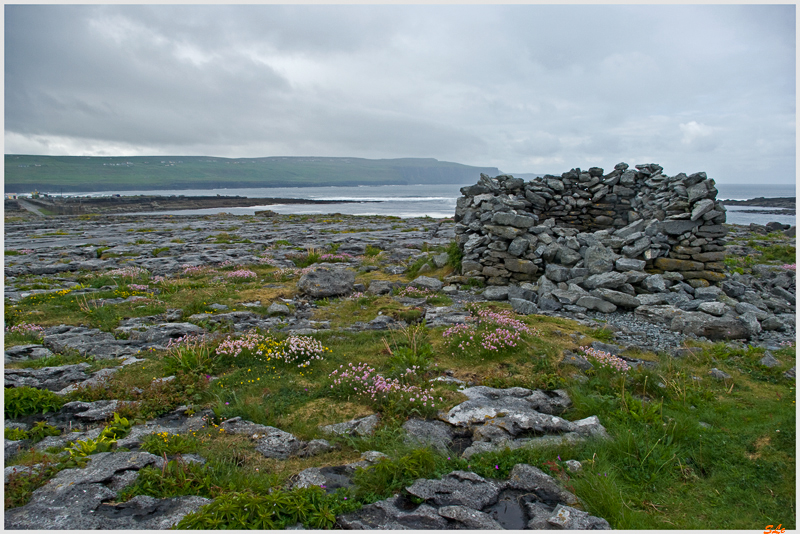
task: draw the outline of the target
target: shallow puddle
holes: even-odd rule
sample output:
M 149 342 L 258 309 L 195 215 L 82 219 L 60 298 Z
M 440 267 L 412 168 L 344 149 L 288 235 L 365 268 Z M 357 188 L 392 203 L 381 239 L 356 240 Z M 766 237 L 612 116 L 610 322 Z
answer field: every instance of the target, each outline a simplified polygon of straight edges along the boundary
M 488 514 L 504 528 L 508 530 L 518 530 L 525 529 L 528 522 L 528 518 L 524 508 L 525 503 L 536 500 L 535 495 L 516 490 L 505 490 L 499 494 L 498 502 L 482 510 Z

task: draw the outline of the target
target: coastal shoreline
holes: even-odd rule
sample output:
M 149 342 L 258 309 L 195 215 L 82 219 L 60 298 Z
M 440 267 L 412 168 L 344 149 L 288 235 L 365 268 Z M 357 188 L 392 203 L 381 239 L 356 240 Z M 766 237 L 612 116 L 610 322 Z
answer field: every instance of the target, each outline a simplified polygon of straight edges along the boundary
M 720 200 L 723 205 L 728 206 L 762 208 L 772 208 L 770 209 L 754 209 L 740 210 L 753 214 L 779 215 L 782 216 L 796 216 L 796 197 L 778 197 L 772 198 L 758 197 L 753 199 L 743 200 Z
M 731 200 L 721 199 L 720 201 L 725 205 L 748 206 L 762 207 L 783 208 L 795 210 L 796 204 L 796 197 L 774 197 L 770 198 L 760 197 L 744 200 Z
M 154 195 L 140 196 L 73 197 L 24 198 L 21 203 L 19 199 L 5 199 L 5 212 L 27 209 L 26 204 L 51 215 L 74 215 L 94 213 L 100 214 L 129 213 L 171 210 L 184 210 L 233 207 L 249 207 L 282 204 L 326 205 L 331 204 L 377 202 L 376 201 L 342 200 L 318 200 L 291 198 L 257 198 L 237 196 L 164 196 Z
M 224 196 L 143 195 L 123 196 L 83 197 L 66 197 L 24 198 L 24 202 L 52 215 L 72 215 L 94 213 L 102 214 L 150 212 L 215 208 L 264 206 L 280 204 L 307 205 L 324 205 L 381 202 L 373 200 L 318 200 L 295 198 Z M 795 216 L 796 197 L 781 197 L 769 198 L 759 197 L 746 200 L 720 200 L 725 206 L 740 206 L 770 208 L 783 208 L 779 210 L 746 210 L 752 213 Z M 6 198 L 5 203 L 6 212 L 18 211 L 26 208 L 18 200 Z

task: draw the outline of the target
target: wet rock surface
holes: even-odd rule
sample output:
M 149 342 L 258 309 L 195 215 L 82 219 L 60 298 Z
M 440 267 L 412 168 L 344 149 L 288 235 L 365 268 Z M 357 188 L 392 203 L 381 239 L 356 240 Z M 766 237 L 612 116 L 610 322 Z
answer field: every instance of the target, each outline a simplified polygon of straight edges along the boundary
M 419 479 L 404 490 L 417 499 L 414 501 L 402 494 L 366 506 L 355 512 L 337 517 L 337 527 L 348 529 L 449 529 L 491 530 L 550 529 L 611 529 L 606 521 L 577 509 L 573 505 L 580 506 L 577 497 L 560 487 L 556 480 L 534 467 L 519 463 L 506 481 L 489 480 L 470 472 L 454 471 L 437 480 Z

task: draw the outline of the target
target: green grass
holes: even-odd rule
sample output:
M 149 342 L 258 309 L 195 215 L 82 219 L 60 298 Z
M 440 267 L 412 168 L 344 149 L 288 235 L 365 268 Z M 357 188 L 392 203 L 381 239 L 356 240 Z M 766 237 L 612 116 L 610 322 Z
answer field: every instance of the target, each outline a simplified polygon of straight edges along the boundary
M 460 468 L 502 481 L 517 463 L 529 463 L 564 479 L 565 486 L 583 499 L 586 511 L 604 518 L 616 529 L 760 529 L 769 524 L 795 528 L 795 382 L 782 374 L 797 363 L 794 346 L 772 351 L 782 364 L 771 370 L 758 364 L 764 350 L 720 343 L 693 343 L 693 354 L 681 360 L 642 351 L 635 356 L 656 362 L 656 369 L 633 371 L 622 377 L 600 368 L 579 379 L 574 369 L 558 365 L 563 352 L 595 341 L 614 342 L 613 332 L 605 328 L 589 328 L 565 319 L 532 315 L 519 318 L 537 331 L 504 353 L 457 351 L 443 335 L 443 329 L 414 324 L 405 331 L 349 332 L 335 329 L 374 319 L 379 313 L 412 322 L 421 320 L 422 310 L 400 304 L 390 296 L 342 298 L 317 303 L 312 320 L 330 320 L 332 328 L 313 335 L 331 351 L 306 370 L 277 365 L 252 357 L 218 357 L 211 352 L 226 334 L 224 325 L 203 354 L 180 354 L 152 351 L 138 355 L 145 361 L 121 369 L 102 385 L 73 392 L 62 401 L 116 399 L 136 402 L 119 414 L 140 423 L 186 403 L 192 410 L 213 409 L 216 421 L 238 416 L 256 423 L 278 427 L 306 440 L 322 437 L 319 426 L 381 412 L 382 422 L 373 436 L 329 438 L 339 449 L 313 458 L 264 459 L 248 436 L 228 435 L 215 427 L 176 437 L 154 435 L 145 439 L 144 449 L 157 454 L 198 454 L 209 460 L 205 467 L 174 460 L 164 471 L 147 468 L 121 498 L 127 499 L 137 494 L 165 497 L 194 494 L 218 498 L 215 504 L 187 517 L 184 528 L 256 527 L 255 511 L 267 505 L 282 510 L 263 525 L 286 526 L 298 522 L 289 510 L 304 510 L 306 526 L 330 526 L 330 515 L 382 498 L 422 477 L 436 477 Z M 574 404 L 563 416 L 571 421 L 596 414 L 613 439 L 538 449 L 503 450 L 462 459 L 455 454 L 441 454 L 404 443 L 401 426 L 408 414 L 404 407 L 377 402 L 333 389 L 332 371 L 361 361 L 387 377 L 399 376 L 405 367 L 418 366 L 417 385 L 451 370 L 456 378 L 491 387 L 565 388 Z M 91 287 L 115 287 L 83 298 L 66 291 L 6 303 L 7 325 L 19 323 L 96 325 L 111 332 L 121 317 L 153 315 L 169 308 L 182 308 L 185 316 L 210 311 L 209 305 L 220 302 L 238 310 L 241 303 L 260 300 L 264 305 L 295 294 L 296 278 L 273 282 L 273 267 L 254 265 L 259 280 L 235 284 L 224 278 L 225 270 L 182 275 L 156 286 L 162 291 L 152 301 L 95 307 L 91 301 L 126 293 L 132 280 L 118 277 L 71 274 L 64 275 Z M 345 506 L 344 494 L 321 495 L 283 490 L 290 478 L 305 468 L 347 464 L 369 449 L 384 452 L 390 458 L 359 474 Z M 24 502 L 33 490 L 66 466 L 54 458 L 47 474 L 27 482 L 15 476 L 6 488 L 6 507 Z M 465 399 L 453 386 L 436 385 L 437 408 L 446 410 Z M 36 366 L 91 361 L 94 369 L 117 362 L 96 362 L 73 355 L 61 354 L 24 365 Z M 712 366 L 729 373 L 733 379 L 719 382 L 706 375 Z M 567 473 L 563 460 L 582 460 L 583 472 Z M 508 303 L 480 303 L 478 309 L 509 310 Z M 42 461 L 41 453 L 27 453 L 14 461 Z M 445 306 L 451 299 L 437 294 L 427 300 Z M 365 285 L 383 275 L 370 273 L 358 276 Z M 29 399 L 33 410 L 45 409 L 43 400 Z M 154 380 L 174 374 L 178 378 L 164 384 Z M 433 275 L 455 268 L 450 264 Z
M 10 418 L 17 418 L 23 416 L 37 414 L 43 414 L 58 411 L 64 403 L 63 398 L 50 391 L 24 386 L 16 388 L 5 388 L 4 397 L 4 414 Z
M 365 248 L 365 256 L 372 258 L 378 256 L 382 251 L 379 247 L 371 245 L 367 245 Z
M 757 235 L 733 240 L 732 244 L 745 246 L 746 255 L 729 255 L 724 258 L 723 262 L 728 270 L 735 273 L 743 274 L 751 272 L 754 265 L 761 264 L 777 265 L 791 263 L 796 263 L 796 248 L 792 243 L 792 239 L 779 232 L 774 232 L 767 235 Z
M 767 262 L 794 263 L 796 260 L 796 247 L 786 244 L 774 244 L 767 246 L 758 246 L 754 247 L 761 253 L 761 260 Z

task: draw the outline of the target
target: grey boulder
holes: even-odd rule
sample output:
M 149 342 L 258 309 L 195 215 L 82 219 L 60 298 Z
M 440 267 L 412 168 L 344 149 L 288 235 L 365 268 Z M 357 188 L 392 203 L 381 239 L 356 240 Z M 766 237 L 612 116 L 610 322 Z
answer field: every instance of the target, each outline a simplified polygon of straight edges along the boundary
M 79 363 L 79 364 L 51 367 L 38 368 L 4 369 L 5 387 L 21 387 L 25 386 L 53 391 L 59 391 L 72 384 L 82 382 L 91 377 L 84 371 L 91 366 L 87 363 Z
M 478 510 L 496 501 L 500 490 L 499 486 L 493 482 L 487 480 L 474 473 L 465 471 L 454 471 L 437 480 L 419 479 L 406 489 L 407 492 L 416 497 L 431 501 L 438 506 L 453 505 L 459 505 Z
M 352 292 L 355 281 L 355 275 L 353 271 L 347 269 L 324 266 L 319 266 L 311 271 L 303 275 L 297 283 L 297 287 L 300 292 L 313 298 L 320 298 L 344 295 Z
M 419 288 L 430 290 L 435 292 L 441 290 L 444 285 L 440 280 L 430 277 L 423 276 L 419 276 L 410 283 L 409 286 Z
M 368 416 L 341 423 L 323 426 L 319 427 L 321 431 L 326 434 L 333 434 L 342 435 L 353 434 L 357 436 L 367 436 L 373 433 L 379 421 L 379 415 L 375 414 Z
M 27 345 L 21 345 L 10 347 L 5 350 L 5 362 L 7 363 L 51 357 L 54 355 L 53 352 L 41 345 L 37 344 L 29 344 Z
M 81 469 L 67 469 L 60 472 L 42 487 L 34 491 L 30 502 L 24 506 L 8 510 L 5 514 L 5 529 L 59 529 L 82 530 L 111 529 L 166 529 L 179 522 L 182 517 L 211 501 L 201 497 L 182 497 L 171 499 L 154 499 L 150 497 L 137 497 L 124 504 L 105 504 L 117 498 L 117 491 L 135 480 L 130 474 L 148 466 L 159 466 L 163 460 L 157 456 L 144 452 L 106 452 L 90 456 L 88 465 Z
M 402 426 L 406 433 L 405 442 L 412 444 L 416 444 L 426 446 L 430 446 L 445 453 L 451 445 L 454 435 L 449 425 L 440 421 L 431 421 L 412 418 L 405 422 Z

